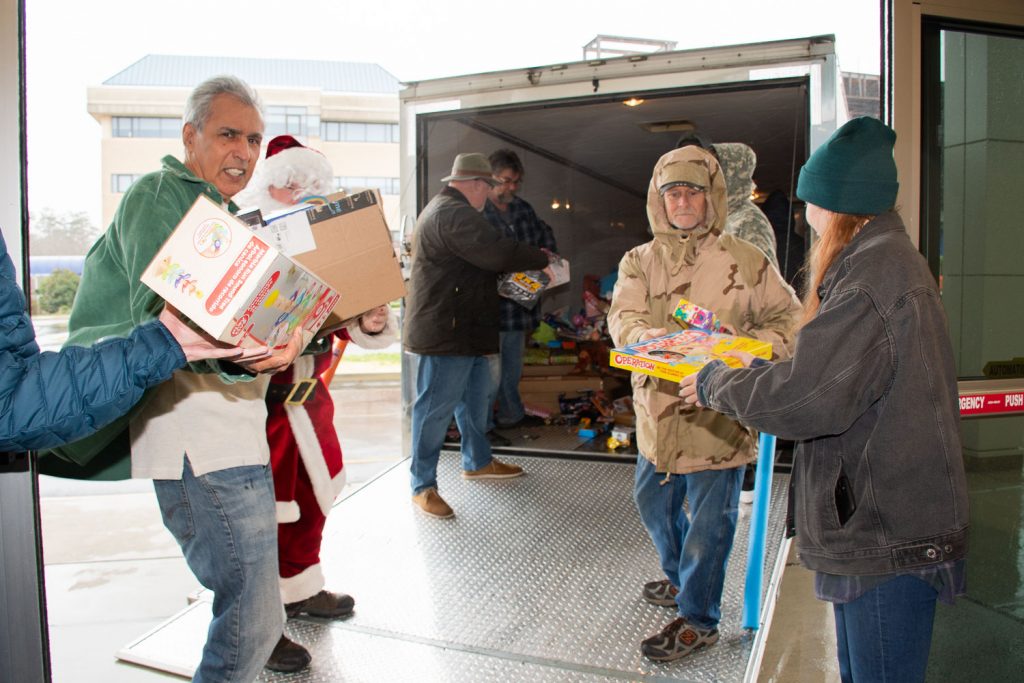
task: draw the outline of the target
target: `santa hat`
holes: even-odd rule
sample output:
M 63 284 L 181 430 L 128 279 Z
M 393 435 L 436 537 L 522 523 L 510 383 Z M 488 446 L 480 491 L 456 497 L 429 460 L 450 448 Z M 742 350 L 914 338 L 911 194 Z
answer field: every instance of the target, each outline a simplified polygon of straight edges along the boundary
M 296 185 L 302 189 L 302 194 L 309 196 L 325 196 L 334 190 L 333 169 L 325 156 L 318 151 L 303 145 L 291 135 L 279 135 L 268 142 L 265 159 L 258 164 L 254 174 L 247 187 L 235 200 L 240 206 L 257 206 L 263 208 L 269 200 L 268 189 L 272 186 L 281 188 Z

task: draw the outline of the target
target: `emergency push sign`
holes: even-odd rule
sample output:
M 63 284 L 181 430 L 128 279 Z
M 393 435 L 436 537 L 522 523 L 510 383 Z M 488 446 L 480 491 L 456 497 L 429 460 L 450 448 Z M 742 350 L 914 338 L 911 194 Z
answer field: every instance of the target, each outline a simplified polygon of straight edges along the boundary
M 1016 391 L 984 393 L 963 394 L 959 395 L 959 404 L 961 417 L 969 417 L 994 414 L 1024 412 L 1024 391 Z

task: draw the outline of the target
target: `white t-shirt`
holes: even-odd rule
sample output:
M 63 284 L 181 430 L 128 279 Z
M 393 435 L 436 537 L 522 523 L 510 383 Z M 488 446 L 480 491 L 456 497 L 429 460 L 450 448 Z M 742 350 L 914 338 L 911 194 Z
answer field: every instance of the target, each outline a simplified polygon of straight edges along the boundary
M 254 381 L 226 384 L 215 374 L 202 374 L 181 370 L 173 372 L 172 379 L 157 387 L 152 397 L 130 424 L 132 478 L 181 479 L 183 470 L 183 456 L 187 455 L 195 476 L 233 467 L 251 465 L 267 465 L 270 456 L 266 433 L 267 412 L 264 398 L 269 380 L 269 375 L 258 375 Z

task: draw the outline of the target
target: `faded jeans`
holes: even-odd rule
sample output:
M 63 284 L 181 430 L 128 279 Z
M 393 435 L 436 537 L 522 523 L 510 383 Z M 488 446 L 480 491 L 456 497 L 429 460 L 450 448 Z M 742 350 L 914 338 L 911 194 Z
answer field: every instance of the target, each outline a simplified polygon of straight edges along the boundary
M 259 675 L 283 631 L 284 617 L 278 580 L 277 526 L 271 470 L 269 466 L 241 466 L 212 472 L 196 477 L 186 457 L 181 480 L 153 480 L 164 524 L 181 546 L 188 565 L 202 585 L 214 592 L 213 615 L 201 661 L 192 681 L 206 683 L 250 683 Z
M 410 468 L 412 491 L 414 495 L 428 488 L 437 488 L 437 467 L 447 428 L 454 413 L 461 437 L 462 468 L 467 471 L 477 470 L 488 465 L 492 460 L 491 446 L 486 436 L 488 401 L 491 390 L 491 380 L 488 356 L 466 356 L 420 355 L 418 359 L 416 397 L 412 407 L 411 426 L 412 455 Z
M 641 519 L 655 546 L 666 578 L 679 590 L 676 600 L 680 615 L 699 628 L 716 628 L 721 618 L 720 607 L 728 559 L 731 552 L 737 522 L 739 497 L 745 467 L 721 470 L 707 470 L 681 475 L 674 474 L 665 482 L 666 475 L 657 473 L 653 464 L 640 454 L 637 461 L 634 498 Z M 689 517 L 682 505 L 687 498 L 689 502 Z

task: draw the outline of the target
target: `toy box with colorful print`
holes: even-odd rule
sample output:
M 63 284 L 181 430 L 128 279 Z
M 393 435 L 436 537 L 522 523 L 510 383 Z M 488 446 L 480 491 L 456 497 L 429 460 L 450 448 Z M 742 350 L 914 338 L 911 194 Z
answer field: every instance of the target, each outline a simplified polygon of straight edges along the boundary
M 685 299 L 680 299 L 672 316 L 677 320 L 686 324 L 690 327 L 706 330 L 712 332 L 717 332 L 721 331 L 722 326 L 721 322 L 713 311 L 704 308 Z
M 569 262 L 555 254 L 549 254 L 549 267 L 555 278 L 549 278 L 544 271 L 538 270 L 508 273 L 499 278 L 498 289 L 499 295 L 512 300 L 527 308 L 533 308 L 537 303 L 543 291 L 568 283 L 570 279 Z
M 771 357 L 772 348 L 769 342 L 721 333 L 715 333 L 693 328 L 639 342 L 612 350 L 608 359 L 611 366 L 675 381 L 700 370 L 705 365 L 713 360 L 720 360 L 733 367 L 741 367 L 742 363 L 736 358 L 724 354 L 730 351 L 742 351 L 766 359 Z
M 221 341 L 247 347 L 263 345 L 279 348 L 288 343 L 295 329 L 302 328 L 303 347 L 311 340 L 336 304 L 339 296 L 331 287 L 252 233 L 242 222 L 205 196 L 199 196 L 142 274 L 141 281 L 174 306 L 206 332 Z

